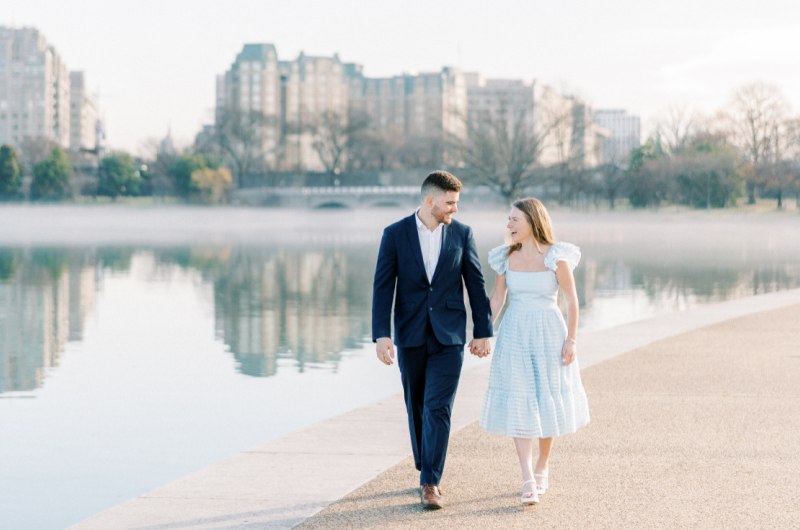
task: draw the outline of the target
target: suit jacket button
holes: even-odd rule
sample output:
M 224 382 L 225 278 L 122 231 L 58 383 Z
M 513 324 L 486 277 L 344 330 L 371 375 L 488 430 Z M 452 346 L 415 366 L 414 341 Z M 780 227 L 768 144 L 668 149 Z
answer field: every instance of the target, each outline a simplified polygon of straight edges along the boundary
M 433 307 L 429 307 L 429 311 L 433 311 Z
M 430 286 L 429 291 L 433 291 L 433 287 L 431 287 Z

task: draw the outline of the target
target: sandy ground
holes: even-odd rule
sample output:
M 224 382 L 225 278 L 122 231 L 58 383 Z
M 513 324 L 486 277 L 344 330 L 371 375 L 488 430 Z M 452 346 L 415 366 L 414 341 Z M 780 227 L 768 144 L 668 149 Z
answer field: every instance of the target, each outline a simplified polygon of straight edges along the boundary
M 800 528 L 800 451 L 800 306 L 796 305 L 726 322 L 657 342 L 584 370 L 584 381 L 590 400 L 592 423 L 578 433 L 556 440 L 551 465 L 551 488 L 536 507 L 522 508 L 518 502 L 521 479 L 511 439 L 486 434 L 474 423 L 452 437 L 443 484 L 446 507 L 432 513 L 419 508 L 417 489 L 418 476 L 409 458 L 298 526 L 303 529 L 324 528 Z

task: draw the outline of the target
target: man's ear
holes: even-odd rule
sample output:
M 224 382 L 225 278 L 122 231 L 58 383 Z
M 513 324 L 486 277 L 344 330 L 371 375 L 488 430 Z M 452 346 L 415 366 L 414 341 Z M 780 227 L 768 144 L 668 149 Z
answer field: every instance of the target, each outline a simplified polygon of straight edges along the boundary
M 424 201 L 427 207 L 428 206 L 430 208 L 432 207 L 435 201 L 435 197 L 432 195 L 427 195 Z

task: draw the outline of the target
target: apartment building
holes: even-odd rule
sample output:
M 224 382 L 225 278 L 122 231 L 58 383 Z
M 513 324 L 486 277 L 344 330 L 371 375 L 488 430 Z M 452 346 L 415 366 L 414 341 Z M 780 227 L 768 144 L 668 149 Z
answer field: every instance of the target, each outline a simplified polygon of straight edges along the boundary
M 608 163 L 627 163 L 631 151 L 641 146 L 641 121 L 639 116 L 629 115 L 624 109 L 602 109 L 594 112 L 594 119 L 597 124 L 607 130 L 609 134 L 603 149 L 603 162 Z
M 70 79 L 66 65 L 54 47 L 48 44 L 43 34 L 34 28 L 15 28 L 0 26 L 0 142 L 18 146 L 27 138 L 46 138 L 66 148 L 70 146 L 71 139 L 70 122 Z
M 453 67 L 445 67 L 437 72 L 398 75 L 388 78 L 371 78 L 355 75 L 351 83 L 350 108 L 369 116 L 370 127 L 396 146 L 425 146 L 435 153 L 439 164 L 458 165 L 461 161 L 447 148 L 450 144 L 466 141 L 467 133 L 466 117 L 467 109 L 467 85 L 464 73 Z
M 469 142 L 474 142 L 476 138 L 487 132 L 487 128 L 495 130 L 490 133 L 495 134 L 503 127 L 508 138 L 514 141 L 536 141 L 539 131 L 536 125 L 534 109 L 537 104 L 536 99 L 535 82 L 515 79 L 486 79 L 476 73 L 470 73 L 465 75 L 467 86 L 467 134 Z
M 308 56 L 302 53 L 293 61 L 280 61 L 273 44 L 246 44 L 228 71 L 217 78 L 216 127 L 223 127 L 232 119 L 242 119 L 249 123 L 253 135 L 257 137 L 262 158 L 267 167 L 283 170 L 322 171 L 325 167 L 314 145 L 318 130 L 332 120 L 346 123 L 348 108 L 349 79 L 347 73 L 360 67 L 343 63 L 337 55 L 330 57 Z
M 594 167 L 603 163 L 603 150 L 608 134 L 606 130 L 598 126 L 594 121 L 591 107 L 579 98 L 572 96 L 572 134 L 570 148 L 570 162 L 573 167 L 580 168 Z
M 360 68 L 356 65 L 343 63 L 337 55 L 330 57 L 308 56 L 301 52 L 296 60 L 281 63 L 281 72 L 283 104 L 281 127 L 283 133 L 283 170 L 298 170 L 323 171 L 329 168 L 330 161 L 323 161 L 315 145 L 322 134 L 328 137 L 347 126 L 349 103 L 349 73 Z
M 281 86 L 281 75 L 277 53 L 274 46 L 270 44 L 246 44 L 238 55 L 228 71 L 217 77 L 215 123 L 218 128 L 240 132 L 232 134 L 250 135 L 254 138 L 263 159 L 268 166 L 274 167 L 278 161 L 281 136 L 280 120 L 282 108 Z
M 84 73 L 80 71 L 74 71 L 69 73 L 70 79 L 70 140 L 69 147 L 73 154 L 78 154 L 82 152 L 91 152 L 96 153 L 98 145 L 99 118 L 96 104 L 88 89 Z
M 481 127 L 505 125 L 508 138 L 536 143 L 539 151 L 537 165 L 546 166 L 565 164 L 580 167 L 591 167 L 598 164 L 601 158 L 600 150 L 605 133 L 595 125 L 587 105 L 577 97 L 565 95 L 550 86 L 530 81 L 515 79 L 485 79 L 477 73 L 471 73 L 466 76 L 468 91 L 468 124 L 470 132 L 475 135 L 481 134 Z
M 263 158 L 269 167 L 291 171 L 329 171 L 331 164 L 320 156 L 319 142 L 336 131 L 346 129 L 351 113 L 360 112 L 368 115 L 371 129 L 390 135 L 399 143 L 414 139 L 436 139 L 443 147 L 451 137 L 466 138 L 467 91 L 463 73 L 453 68 L 444 68 L 439 72 L 401 75 L 388 78 L 369 78 L 364 76 L 361 65 L 343 62 L 337 54 L 330 57 L 311 56 L 301 53 L 292 61 L 280 61 L 273 44 L 246 44 L 228 71 L 217 78 L 216 123 L 218 129 L 231 111 L 255 111 L 263 115 L 263 124 L 258 127 Z M 454 163 L 443 154 L 443 163 Z

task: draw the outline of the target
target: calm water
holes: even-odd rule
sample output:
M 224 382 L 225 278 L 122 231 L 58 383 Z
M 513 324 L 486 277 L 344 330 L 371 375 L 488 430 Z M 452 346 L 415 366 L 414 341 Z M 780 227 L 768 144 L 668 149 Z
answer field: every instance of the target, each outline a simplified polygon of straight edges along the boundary
M 34 232 L 21 242 L 7 236 L 0 246 L 0 528 L 60 528 L 208 464 L 320 420 L 400 391 L 398 371 L 376 363 L 369 337 L 372 274 L 381 227 L 405 211 L 251 212 L 221 231 L 214 217 L 235 215 L 224 211 L 184 214 L 208 216 L 216 229 L 187 235 L 164 219 L 166 237 L 126 245 L 103 232 L 81 234 L 60 245 Z M 735 217 L 704 214 L 591 215 L 553 212 L 560 238 L 580 244 L 585 254 L 576 274 L 582 311 L 582 330 L 598 329 L 706 303 L 800 286 L 800 245 L 793 240 L 800 220 L 790 216 Z M 505 212 L 461 212 L 460 218 L 474 227 L 482 256 L 502 240 Z M 255 221 L 259 226 L 246 237 L 235 237 Z

